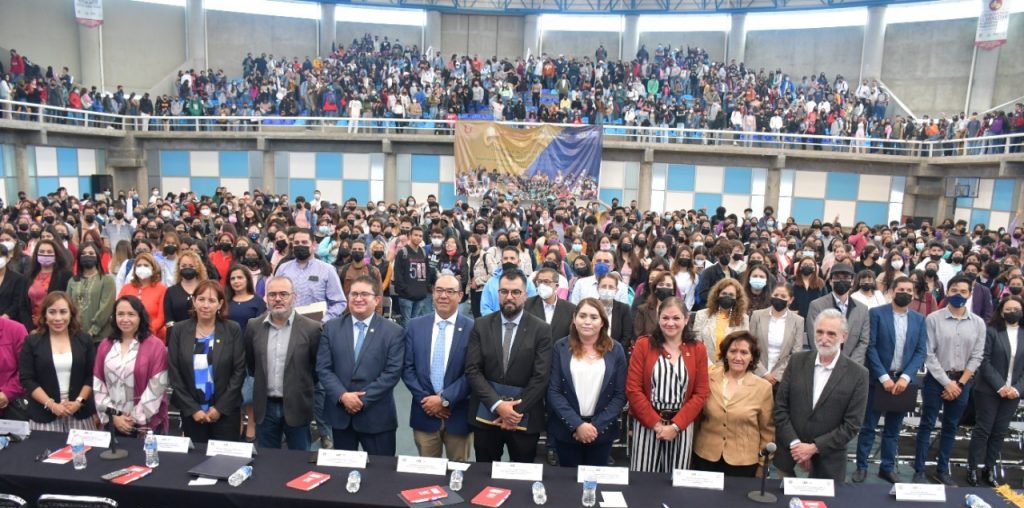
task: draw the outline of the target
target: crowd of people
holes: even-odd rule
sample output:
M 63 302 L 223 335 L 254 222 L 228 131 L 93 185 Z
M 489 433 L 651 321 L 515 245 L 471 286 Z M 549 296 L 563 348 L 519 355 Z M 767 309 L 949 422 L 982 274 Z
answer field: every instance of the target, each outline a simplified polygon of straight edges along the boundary
M 344 118 L 350 132 L 380 127 L 368 118 L 451 120 L 468 117 L 512 121 L 650 127 L 640 138 L 655 142 L 741 142 L 752 145 L 767 135 L 786 134 L 785 142 L 793 147 L 880 153 L 923 153 L 920 143 L 912 150 L 897 150 L 897 141 L 939 142 L 943 155 L 1019 152 L 1024 141 L 1024 105 L 1016 104 L 1010 112 L 998 110 L 981 114 L 963 112 L 916 119 L 890 114 L 890 92 L 873 79 L 850 84 L 842 74 L 829 77 L 823 72 L 799 77 L 783 70 L 752 69 L 741 62 L 715 62 L 704 49 L 659 44 L 652 53 L 644 45 L 631 60 L 612 60 L 603 46 L 596 48 L 593 58 L 545 54 L 515 57 L 425 54 L 416 46 L 369 35 L 335 47 L 326 57 L 283 58 L 263 53 L 245 55 L 241 79 L 233 79 L 221 69 L 179 70 L 176 94 L 151 95 L 125 92 L 120 85 L 113 94 L 77 83 L 66 67 L 59 72 L 30 63 L 13 49 L 7 74 L 0 68 L 0 98 L 79 110 L 147 117 L 135 128 L 178 128 L 170 117 L 219 117 L 199 124 L 206 129 L 240 129 L 264 116 Z M 668 129 L 735 131 L 735 135 L 725 139 L 672 134 Z M 52 120 L 120 128 L 124 125 L 101 118 L 87 120 L 77 114 Z M 989 137 L 1021 133 L 1011 140 L 957 143 L 966 138 Z M 28 115 L 30 108 L 18 108 L 13 113 Z
M 36 430 L 65 431 L 108 424 L 122 436 L 147 431 L 183 433 L 195 440 L 250 440 L 264 447 L 306 450 L 319 445 L 394 456 L 397 432 L 410 432 L 421 455 L 496 461 L 507 451 L 512 461 L 534 462 L 540 436 L 546 433 L 546 461 L 566 467 L 609 464 L 613 443 L 626 440 L 631 470 L 659 472 L 690 468 L 747 476 L 764 474 L 759 451 L 777 442 L 774 463 L 782 474 L 846 480 L 847 445 L 858 440 L 853 482 L 864 481 L 879 419 L 884 415 L 878 476 L 902 482 L 894 466 L 908 394 L 922 393 L 912 481 L 955 485 L 948 463 L 964 409 L 974 406 L 967 483 L 995 484 L 999 457 L 1023 386 L 1021 227 L 992 229 L 959 221 L 846 225 L 818 220 L 803 227 L 773 211 L 679 210 L 657 214 L 613 201 L 609 207 L 571 197 L 528 203 L 487 193 L 477 208 L 461 202 L 445 209 L 434 198 L 362 203 L 251 191 L 239 196 L 219 188 L 214 196 L 128 190 L 78 198 L 63 189 L 33 200 L 23 194 L 0 216 L 0 417 L 27 419 Z M 412 394 L 409 422 L 399 422 L 393 389 L 402 381 Z M 942 413 L 936 470 L 925 473 L 934 426 Z

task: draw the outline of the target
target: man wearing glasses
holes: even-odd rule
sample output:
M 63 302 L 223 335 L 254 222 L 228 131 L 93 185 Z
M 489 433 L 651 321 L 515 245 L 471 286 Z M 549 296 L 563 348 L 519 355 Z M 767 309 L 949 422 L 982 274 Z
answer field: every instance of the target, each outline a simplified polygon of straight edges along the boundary
M 856 303 L 854 299 L 850 298 L 850 293 L 853 285 L 854 273 L 853 267 L 846 263 L 838 263 L 833 266 L 828 279 L 833 292 L 812 301 L 809 306 L 805 323 L 808 340 L 808 347 L 811 351 L 815 351 L 813 324 L 817 317 L 823 310 L 832 308 L 838 310 L 846 317 L 848 324 L 848 336 L 842 347 L 842 353 L 861 365 L 865 365 L 866 355 L 870 337 L 870 324 L 868 310 L 865 305 Z
M 265 286 L 269 310 L 265 314 L 252 319 L 247 324 L 244 340 L 248 370 L 254 375 L 253 400 L 257 447 L 280 448 L 283 436 L 290 450 L 308 450 L 311 444 L 309 424 L 314 414 L 314 374 L 321 331 L 321 323 L 294 312 L 295 290 L 291 279 L 279 276 L 270 278 Z
M 397 419 L 393 390 L 401 375 L 405 351 L 402 328 L 374 312 L 382 298 L 380 282 L 369 276 L 361 276 L 352 281 L 348 297 L 349 313 L 325 323 L 321 337 L 315 370 L 326 394 L 323 410 L 324 420 L 333 429 L 334 448 L 354 451 L 360 447 L 371 455 L 395 455 Z
M 465 378 L 465 353 L 475 322 L 469 317 L 457 313 L 463 294 L 459 280 L 453 275 L 441 275 L 435 283 L 433 290 L 434 313 L 412 319 L 405 330 L 405 366 L 403 370 L 403 379 L 412 395 L 410 421 L 416 446 L 421 456 L 441 457 L 444 450 L 449 460 L 467 461 L 472 439 L 467 421 L 469 385 Z

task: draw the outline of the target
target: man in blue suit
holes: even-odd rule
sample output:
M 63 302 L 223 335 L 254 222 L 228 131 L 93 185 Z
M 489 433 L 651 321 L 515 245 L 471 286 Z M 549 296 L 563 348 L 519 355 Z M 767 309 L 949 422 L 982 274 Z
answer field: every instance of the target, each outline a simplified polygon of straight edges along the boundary
M 924 316 L 908 308 L 913 298 L 915 284 L 907 277 L 899 277 L 894 283 L 893 303 L 874 308 L 869 311 L 870 335 L 866 358 L 870 376 L 870 386 L 864 422 L 859 435 L 856 458 L 856 470 L 852 476 L 853 482 L 863 482 L 866 476 L 867 462 L 874 440 L 880 412 L 874 408 L 876 391 L 879 385 L 887 392 L 894 396 L 899 395 L 915 382 L 917 373 L 923 366 L 927 353 L 927 332 Z M 901 481 L 893 470 L 897 451 L 899 433 L 905 413 L 901 412 L 886 412 L 883 434 L 880 449 L 881 463 L 879 469 L 879 477 L 893 483 Z
M 470 388 L 465 378 L 465 355 L 474 322 L 471 318 L 458 314 L 458 307 L 463 295 L 459 280 L 451 275 L 442 275 L 435 282 L 433 292 L 434 314 L 414 318 L 408 324 L 405 335 L 405 365 L 402 378 L 412 394 L 410 421 L 416 445 L 421 456 L 438 457 L 445 451 L 449 460 L 464 462 L 468 460 L 471 440 L 467 419 Z
M 381 284 L 375 279 L 366 275 L 356 278 L 350 285 L 348 314 L 330 320 L 324 326 L 320 341 L 317 359 L 317 374 L 326 392 L 323 415 L 333 431 L 335 449 L 357 450 L 361 444 L 364 451 L 373 455 L 395 455 L 397 419 L 393 390 L 400 378 L 405 351 L 402 328 L 376 314 L 375 310 L 381 299 Z

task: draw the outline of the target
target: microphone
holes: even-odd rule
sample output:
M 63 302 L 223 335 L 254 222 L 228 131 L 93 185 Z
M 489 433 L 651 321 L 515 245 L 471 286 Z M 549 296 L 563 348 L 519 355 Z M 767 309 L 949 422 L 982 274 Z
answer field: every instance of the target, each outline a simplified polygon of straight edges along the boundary
M 105 414 L 109 417 L 118 416 L 122 416 L 123 414 L 121 411 L 111 406 L 107 406 L 105 410 Z
M 760 491 L 756 490 L 748 492 L 747 496 L 750 500 L 761 503 L 775 503 L 777 499 L 774 494 L 765 492 L 766 486 L 766 481 L 770 473 L 770 463 L 766 458 L 776 452 L 778 446 L 773 442 L 769 442 L 763 449 L 759 451 L 758 458 L 758 462 L 763 464 L 763 472 L 761 480 L 761 486 Z
M 776 452 L 777 448 L 776 444 L 774 442 L 770 442 L 759 452 L 758 456 L 759 458 L 768 456 Z

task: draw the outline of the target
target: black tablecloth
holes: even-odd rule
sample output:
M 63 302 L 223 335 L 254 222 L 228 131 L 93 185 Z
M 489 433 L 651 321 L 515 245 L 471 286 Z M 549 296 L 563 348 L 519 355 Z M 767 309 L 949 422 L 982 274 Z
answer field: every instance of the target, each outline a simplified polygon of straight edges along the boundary
M 265 506 L 280 507 L 405 507 L 397 495 L 400 490 L 437 484 L 447 485 L 447 477 L 396 473 L 396 457 L 371 457 L 369 467 L 363 471 L 361 490 L 352 495 L 344 491 L 348 469 L 319 467 L 309 463 L 309 453 L 280 450 L 261 450 L 254 462 L 254 476 L 238 488 L 229 487 L 224 480 L 212 487 L 188 487 L 188 470 L 206 459 L 201 449 L 188 454 L 160 453 L 161 465 L 148 476 L 126 486 L 114 485 L 99 478 L 104 474 L 126 466 L 144 464 L 141 440 L 123 439 L 121 444 L 130 451 L 128 458 L 117 461 L 100 460 L 98 449 L 89 452 L 87 470 L 75 471 L 71 464 L 59 465 L 36 462 L 35 458 L 45 449 L 56 450 L 63 446 L 66 435 L 36 431 L 28 440 L 0 451 L 0 492 L 15 494 L 32 501 L 45 493 L 106 496 L 116 500 L 123 507 L 252 508 Z M 622 491 L 630 508 L 660 508 L 663 502 L 671 508 L 701 506 L 726 508 L 766 506 L 748 501 L 746 494 L 761 485 L 758 479 L 726 477 L 724 491 L 673 488 L 668 475 L 631 472 L 629 486 L 606 486 L 609 491 Z M 466 473 L 461 494 L 468 501 L 487 485 L 509 488 L 514 491 L 503 507 L 533 507 L 530 481 L 490 480 L 490 467 L 486 464 L 473 464 Z M 889 485 L 860 484 L 837 486 L 836 497 L 823 499 L 830 508 L 878 508 L 897 505 L 894 497 L 888 495 Z M 547 506 L 562 508 L 581 506 L 581 486 L 576 484 L 576 469 L 545 466 L 544 481 L 548 495 Z M 962 506 L 966 493 L 976 493 L 994 506 L 1009 506 L 993 490 L 977 488 L 948 489 L 946 505 L 914 502 L 915 506 Z M 330 480 L 312 491 L 303 492 L 285 487 L 285 483 L 310 470 L 332 474 Z M 768 480 L 769 490 L 778 496 L 777 506 L 787 506 L 788 499 L 782 494 L 779 480 Z

